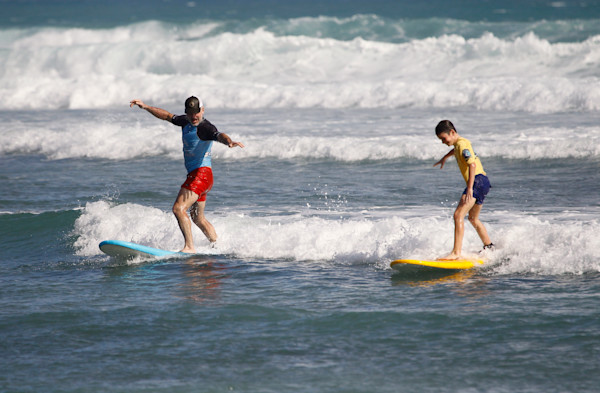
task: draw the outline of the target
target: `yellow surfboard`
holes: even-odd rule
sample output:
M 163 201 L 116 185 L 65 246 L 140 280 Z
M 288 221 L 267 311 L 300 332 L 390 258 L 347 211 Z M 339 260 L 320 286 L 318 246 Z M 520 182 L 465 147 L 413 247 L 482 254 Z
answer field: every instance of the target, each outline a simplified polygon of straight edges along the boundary
M 433 268 L 462 270 L 469 269 L 484 263 L 484 259 L 479 259 L 473 258 L 475 259 L 448 260 L 450 261 L 438 260 L 426 260 L 402 259 L 391 261 L 390 267 L 396 270 L 400 270 L 408 266 L 420 266 Z

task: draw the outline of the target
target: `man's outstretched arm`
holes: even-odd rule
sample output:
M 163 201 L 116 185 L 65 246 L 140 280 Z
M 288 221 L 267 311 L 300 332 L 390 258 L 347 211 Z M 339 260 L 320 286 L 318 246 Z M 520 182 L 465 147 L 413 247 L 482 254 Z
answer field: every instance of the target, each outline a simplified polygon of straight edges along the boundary
M 171 121 L 174 115 L 167 111 L 163 109 L 147 105 L 142 101 L 138 99 L 133 99 L 135 100 L 130 101 L 130 107 L 137 106 L 142 109 L 146 110 L 154 116 L 162 120 Z
M 218 141 L 230 147 L 231 148 L 238 146 L 242 148 L 244 147 L 243 143 L 233 141 L 228 135 L 224 133 L 220 133 L 218 137 Z

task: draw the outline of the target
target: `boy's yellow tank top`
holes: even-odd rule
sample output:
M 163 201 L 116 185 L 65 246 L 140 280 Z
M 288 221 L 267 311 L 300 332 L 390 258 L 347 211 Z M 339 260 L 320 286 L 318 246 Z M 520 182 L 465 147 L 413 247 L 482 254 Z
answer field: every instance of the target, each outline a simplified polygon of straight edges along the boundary
M 468 184 L 469 174 L 469 165 L 474 162 L 476 167 L 475 175 L 481 174 L 486 175 L 486 173 L 483 168 L 480 160 L 475 154 L 471 145 L 470 141 L 462 137 L 460 137 L 454 145 L 454 154 L 460 170 L 464 178 L 466 183 Z

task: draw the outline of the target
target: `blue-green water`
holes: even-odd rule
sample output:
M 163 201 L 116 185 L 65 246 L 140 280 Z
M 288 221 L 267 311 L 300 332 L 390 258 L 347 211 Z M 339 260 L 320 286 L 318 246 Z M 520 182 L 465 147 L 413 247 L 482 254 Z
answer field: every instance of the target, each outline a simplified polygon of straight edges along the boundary
M 90 2 L 0 2 L 0 15 L 0 366 L 0 392 L 596 392 L 600 383 L 600 281 L 599 198 L 600 140 L 598 7 L 594 2 L 456 3 L 447 8 L 433 3 L 342 2 L 222 3 L 185 2 L 108 3 L 100 11 Z M 215 184 L 207 200 L 207 216 L 220 235 L 213 250 L 198 229 L 194 233 L 198 257 L 127 262 L 109 259 L 97 248 L 101 240 L 118 239 L 174 250 L 184 245 L 170 208 L 185 175 L 179 129 L 127 105 L 134 97 L 180 114 L 183 100 L 192 93 L 204 98 L 208 120 L 247 146 L 243 149 L 212 148 Z M 441 170 L 432 165 L 449 150 L 433 134 L 436 123 L 450 118 L 481 158 L 493 186 L 480 216 L 498 247 L 483 268 L 461 272 L 394 272 L 389 262 L 404 256 L 435 257 L 451 251 L 453 231 L 452 214 L 465 184 L 453 161 Z M 476 253 L 482 244 L 468 223 L 463 249 Z M 179 19 L 171 5 L 188 11 Z
M 3 383 L 9 390 L 20 391 L 369 391 L 595 391 L 598 382 L 597 369 L 598 340 L 597 307 L 598 275 L 567 277 L 490 276 L 480 273 L 441 278 L 435 277 L 402 278 L 372 267 L 308 263 L 299 264 L 220 257 L 201 257 L 173 262 L 159 262 L 137 266 L 75 266 L 66 263 L 20 273 L 29 283 L 21 283 L 19 291 L 4 291 L 3 295 L 22 300 L 6 309 L 13 317 L 2 325 L 6 352 Z

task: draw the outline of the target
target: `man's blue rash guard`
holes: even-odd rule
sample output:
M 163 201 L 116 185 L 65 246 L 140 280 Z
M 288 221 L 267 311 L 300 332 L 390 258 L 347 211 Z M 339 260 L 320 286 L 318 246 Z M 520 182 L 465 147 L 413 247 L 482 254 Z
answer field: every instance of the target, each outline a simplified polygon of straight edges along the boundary
M 185 115 L 181 115 L 173 117 L 171 122 L 175 125 L 182 127 L 182 136 L 184 159 L 186 168 L 188 173 L 200 167 L 211 167 L 211 149 L 213 141 L 217 140 L 220 133 L 214 125 L 204 118 L 197 126 L 193 126 Z

